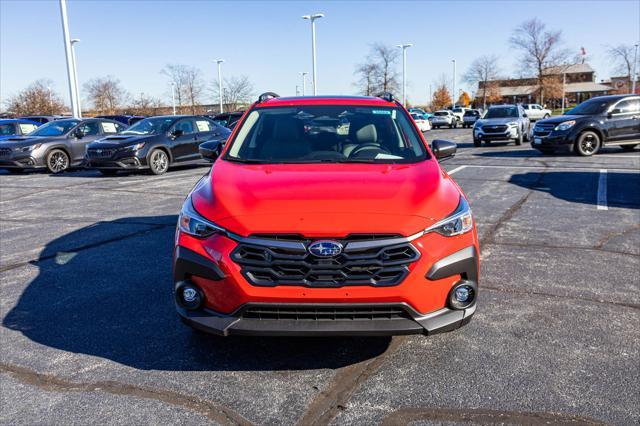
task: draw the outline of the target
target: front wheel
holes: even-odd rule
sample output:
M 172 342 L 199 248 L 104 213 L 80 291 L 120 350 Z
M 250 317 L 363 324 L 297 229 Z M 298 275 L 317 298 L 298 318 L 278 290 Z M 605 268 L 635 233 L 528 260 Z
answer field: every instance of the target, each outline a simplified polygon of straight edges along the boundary
M 46 157 L 46 166 L 49 172 L 55 174 L 60 173 L 66 170 L 69 166 L 69 158 L 68 154 L 64 151 L 60 149 L 54 149 L 48 153 Z
M 581 156 L 590 156 L 596 154 L 600 148 L 601 143 L 599 135 L 596 133 L 591 131 L 587 131 L 580 134 L 575 144 L 574 149 L 577 154 Z
M 545 114 L 543 118 L 544 119 L 550 118 L 550 115 L 549 114 Z
M 523 133 L 519 129 L 517 138 L 515 139 L 515 143 L 518 147 L 519 146 L 523 144 Z
M 169 160 L 168 156 L 166 152 L 160 149 L 154 149 L 149 156 L 149 165 L 151 173 L 155 175 L 160 175 L 164 174 L 168 170 L 169 164 Z
M 474 138 L 473 142 L 475 147 L 481 147 L 482 142 L 481 141 L 481 140 L 474 137 Z

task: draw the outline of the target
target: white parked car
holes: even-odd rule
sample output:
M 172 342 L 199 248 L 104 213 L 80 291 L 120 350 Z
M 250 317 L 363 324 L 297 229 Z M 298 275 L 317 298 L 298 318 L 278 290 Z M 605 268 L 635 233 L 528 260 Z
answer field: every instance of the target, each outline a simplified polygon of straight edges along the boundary
M 428 119 L 425 118 L 422 114 L 416 113 L 411 113 L 412 118 L 413 118 L 417 125 L 417 126 L 421 132 L 425 132 L 431 130 L 431 124 Z
M 465 112 L 469 110 L 469 108 L 459 107 L 454 107 L 452 111 L 455 117 L 457 118 L 458 122 L 458 123 L 462 123 Z
M 432 118 L 432 123 L 431 123 L 434 128 L 439 128 L 444 126 L 448 126 L 450 128 L 457 128 L 458 120 L 451 110 L 441 110 L 435 112 Z
M 530 120 L 533 121 L 549 118 L 551 115 L 552 111 L 548 109 L 544 108 L 538 104 L 523 104 L 522 107 L 524 108 L 525 112 Z

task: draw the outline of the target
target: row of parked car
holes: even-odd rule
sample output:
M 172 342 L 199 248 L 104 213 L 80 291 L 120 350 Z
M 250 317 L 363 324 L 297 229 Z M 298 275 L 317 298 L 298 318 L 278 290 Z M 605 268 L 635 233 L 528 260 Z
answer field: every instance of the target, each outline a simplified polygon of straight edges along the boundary
M 130 125 L 124 122 L 124 116 L 112 116 L 108 118 L 57 118 L 38 127 L 36 122 L 23 119 L 1 120 L 0 127 L 12 125 L 14 133 L 0 140 L 0 167 L 16 174 L 31 169 L 45 169 L 52 173 L 60 173 L 72 167 L 85 167 L 98 170 L 105 175 L 112 175 L 121 170 L 147 170 L 156 175 L 165 173 L 171 165 L 203 162 L 198 148 L 204 143 L 212 142 L 214 146 L 221 146 L 219 142 L 227 138 L 242 112 L 224 114 L 216 120 L 209 116 L 188 115 L 141 117 Z
M 628 94 L 596 97 L 583 102 L 560 116 L 551 116 L 551 111 L 537 104 L 497 105 L 489 107 L 483 115 L 478 110 L 467 110 L 463 112 L 462 122 L 464 127 L 473 127 L 473 142 L 476 147 L 496 141 L 512 141 L 517 145 L 522 145 L 524 141 L 531 142 L 532 147 L 544 154 L 552 154 L 559 151 L 571 151 L 582 156 L 590 156 L 597 153 L 604 146 L 618 146 L 624 150 L 630 151 L 640 144 L 640 96 Z M 433 126 L 437 128 L 442 126 L 455 127 L 460 120 L 454 109 L 435 112 L 432 122 Z

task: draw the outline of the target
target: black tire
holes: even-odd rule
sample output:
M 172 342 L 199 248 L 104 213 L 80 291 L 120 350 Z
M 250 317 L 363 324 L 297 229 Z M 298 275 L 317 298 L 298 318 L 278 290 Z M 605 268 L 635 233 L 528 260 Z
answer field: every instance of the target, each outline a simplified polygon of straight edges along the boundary
M 48 171 L 53 174 L 57 174 L 63 172 L 68 169 L 70 161 L 69 156 L 64 150 L 60 149 L 54 149 L 47 153 L 45 158 L 46 166 Z
M 117 174 L 118 170 L 112 169 L 99 169 L 99 171 L 102 175 L 107 176 L 113 176 Z
M 550 118 L 550 115 L 549 114 L 545 114 L 543 118 L 544 119 Z
M 482 143 L 482 141 L 474 137 L 473 142 L 475 147 L 481 147 Z
M 638 144 L 634 144 L 632 145 L 622 145 L 620 146 L 623 150 L 628 152 L 633 151 Z
M 577 140 L 574 146 L 575 153 L 581 156 L 591 156 L 595 154 L 599 151 L 601 144 L 600 136 L 596 133 L 592 131 L 585 131 L 579 135 Z
M 160 175 L 165 174 L 169 167 L 169 158 L 167 154 L 164 150 L 160 149 L 155 149 L 150 152 L 148 158 L 148 162 L 151 173 L 155 175 Z
M 518 131 L 518 136 L 515 140 L 515 145 L 520 146 L 523 144 L 523 135 L 521 130 Z
M 527 129 L 524 135 L 524 141 L 529 142 L 530 142 L 531 138 L 531 130 L 530 123 L 527 127 Z
M 454 126 L 453 122 L 448 126 L 450 129 L 454 128 Z

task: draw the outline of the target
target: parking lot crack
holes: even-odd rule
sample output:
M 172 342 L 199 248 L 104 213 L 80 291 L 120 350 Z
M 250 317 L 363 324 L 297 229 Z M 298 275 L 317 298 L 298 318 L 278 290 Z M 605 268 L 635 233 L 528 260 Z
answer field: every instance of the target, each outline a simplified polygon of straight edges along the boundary
M 34 386 L 49 392 L 104 392 L 115 395 L 119 395 L 153 400 L 185 408 L 198 413 L 217 423 L 225 425 L 253 425 L 249 421 L 239 414 L 228 408 L 209 401 L 205 401 L 195 397 L 168 390 L 155 389 L 127 384 L 115 381 L 102 381 L 86 383 L 69 381 L 52 375 L 44 374 L 19 366 L 4 363 L 0 363 L 0 372 L 7 374 L 23 384 Z
M 345 410 L 348 402 L 357 389 L 370 377 L 375 374 L 384 363 L 397 349 L 405 339 L 404 337 L 394 337 L 391 341 L 386 351 L 378 357 L 339 369 L 328 386 L 317 395 L 311 402 L 302 418 L 298 421 L 298 425 L 302 426 L 323 425 L 329 424 L 336 415 Z
M 621 231 L 615 230 L 606 234 L 594 247 L 596 249 L 601 249 L 612 239 L 616 237 L 621 237 L 626 235 L 636 230 L 640 230 L 640 224 L 636 224 L 632 226 Z

